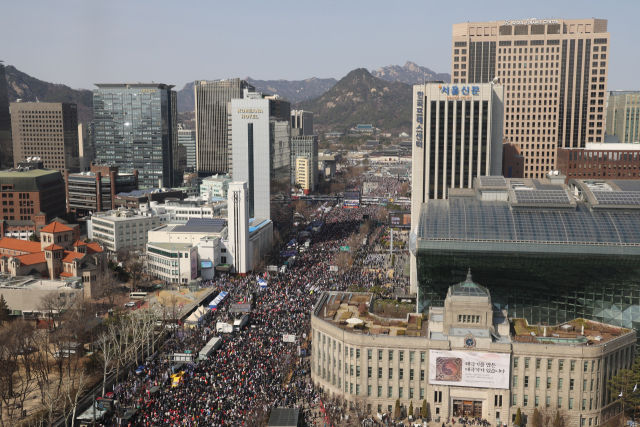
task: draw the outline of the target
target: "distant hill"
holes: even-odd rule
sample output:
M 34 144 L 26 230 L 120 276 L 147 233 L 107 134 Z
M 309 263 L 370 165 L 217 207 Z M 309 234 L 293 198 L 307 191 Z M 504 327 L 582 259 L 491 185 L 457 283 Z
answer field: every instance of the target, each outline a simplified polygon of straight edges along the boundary
M 385 131 L 400 130 L 409 130 L 411 126 L 412 87 L 406 83 L 398 82 L 389 82 L 375 77 L 366 69 L 360 68 L 352 71 L 338 82 L 330 89 L 318 98 L 297 103 L 296 108 L 307 110 L 314 112 L 314 123 L 323 126 L 347 129 L 359 123 L 371 124 Z
M 437 73 L 425 67 L 420 66 L 412 62 L 408 61 L 404 66 L 392 65 L 380 68 L 371 72 L 372 75 L 383 80 L 394 82 L 402 82 L 411 85 L 424 82 L 425 81 L 442 81 L 446 83 L 451 82 L 451 76 L 447 73 Z
M 301 101 L 315 98 L 321 95 L 333 86 L 338 80 L 331 78 L 326 79 L 312 78 L 298 81 L 278 80 L 255 80 L 248 77 L 244 79 L 257 88 L 255 91 L 272 94 L 277 94 L 293 103 Z M 178 111 L 195 111 L 194 82 L 189 82 L 178 93 Z
M 297 81 L 279 80 L 256 80 L 248 77 L 244 80 L 256 87 L 256 91 L 272 94 L 277 94 L 293 103 L 316 98 L 324 93 L 336 84 L 337 80 L 333 78 L 321 79 L 315 77 L 304 80 Z
M 73 89 L 67 86 L 60 84 L 48 83 L 30 76 L 20 71 L 13 66 L 9 65 L 5 67 L 8 90 L 8 94 L 10 102 L 16 102 L 17 99 L 22 99 L 23 102 L 65 102 L 76 103 L 78 107 L 78 118 L 79 122 L 87 122 L 93 120 L 93 94 L 91 90 L 81 89 Z

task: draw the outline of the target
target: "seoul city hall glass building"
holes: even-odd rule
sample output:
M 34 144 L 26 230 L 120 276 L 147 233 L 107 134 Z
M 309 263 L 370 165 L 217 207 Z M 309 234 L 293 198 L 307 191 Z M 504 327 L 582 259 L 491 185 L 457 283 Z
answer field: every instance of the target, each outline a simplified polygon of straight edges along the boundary
M 425 310 L 429 305 L 442 306 L 449 286 L 463 281 L 470 267 L 476 281 L 489 289 L 496 307 L 508 310 L 509 317 L 524 317 L 531 323 L 544 322 L 552 325 L 580 317 L 640 330 L 640 182 L 608 180 L 570 180 L 566 186 L 563 175 L 540 179 L 508 179 L 488 176 L 476 178 L 473 189 L 451 189 L 447 200 L 431 200 L 422 205 L 417 223 L 414 219 L 410 242 L 411 251 L 416 257 L 417 275 L 412 278 L 412 291 L 418 291 L 419 311 Z

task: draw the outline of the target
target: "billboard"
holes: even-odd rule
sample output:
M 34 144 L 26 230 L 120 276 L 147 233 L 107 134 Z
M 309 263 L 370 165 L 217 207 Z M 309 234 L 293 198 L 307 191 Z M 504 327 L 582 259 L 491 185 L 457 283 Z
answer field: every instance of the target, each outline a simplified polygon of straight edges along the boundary
M 360 192 L 358 191 L 345 191 L 343 194 L 343 207 L 346 208 L 358 208 L 360 204 Z
M 389 227 L 396 228 L 411 229 L 411 216 L 410 212 L 406 211 L 395 211 L 389 213 Z
M 201 268 L 205 269 L 206 268 L 212 268 L 212 262 L 210 261 L 201 261 Z
M 437 385 L 447 385 L 465 387 L 475 387 L 505 389 L 509 389 L 510 367 L 510 354 L 484 353 L 469 351 L 458 351 L 430 350 L 429 361 L 429 383 Z

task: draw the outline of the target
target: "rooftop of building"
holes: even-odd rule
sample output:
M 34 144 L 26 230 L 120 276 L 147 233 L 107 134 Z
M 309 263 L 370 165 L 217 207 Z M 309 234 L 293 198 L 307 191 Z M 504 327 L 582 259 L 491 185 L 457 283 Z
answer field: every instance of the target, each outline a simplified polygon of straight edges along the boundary
M 174 85 L 169 85 L 162 83 L 149 83 L 133 82 L 131 83 L 94 83 L 94 85 L 101 89 L 119 88 L 124 89 L 134 89 L 155 88 L 163 90 L 169 90 L 176 86 Z
M 137 214 L 134 210 L 131 210 L 124 207 L 121 207 L 115 210 L 110 210 L 106 212 L 96 212 L 92 215 L 91 220 L 104 220 L 116 222 L 122 222 L 134 220 L 144 218 L 149 218 L 149 216 Z
M 27 169 L 23 168 L 22 170 L 14 169 L 7 171 L 0 171 L 0 181 L 4 185 L 14 185 L 9 191 L 16 192 L 28 192 L 43 191 L 49 187 L 45 184 L 57 182 L 64 183 L 63 177 L 59 170 L 45 169 Z
M 605 246 L 614 246 L 624 251 L 640 252 L 640 228 L 633 226 L 640 222 L 640 181 L 599 180 L 571 180 L 567 186 L 563 183 L 565 176 L 559 175 L 548 179 L 521 179 L 497 177 L 482 177 L 474 179 L 474 191 L 451 191 L 447 200 L 432 200 L 422 205 L 418 225 L 418 249 L 451 247 L 462 241 L 478 244 L 485 242 L 495 242 L 492 248 L 496 250 L 508 243 L 529 243 L 518 250 L 532 249 L 531 244 L 545 244 L 548 251 L 562 250 L 562 245 L 602 245 L 600 252 L 606 253 Z
M 213 234 L 218 234 L 223 232 L 227 226 L 227 220 L 223 218 L 190 218 L 186 224 L 168 224 L 157 227 L 152 231 L 158 231 L 174 233 L 185 233 L 192 234 L 196 233 Z
M 0 289 L 29 289 L 52 290 L 58 290 L 62 288 L 74 289 L 71 282 L 37 278 L 38 279 L 28 276 L 12 277 L 6 273 L 2 273 L 0 276 Z
M 633 330 L 605 324 L 580 318 L 554 326 L 544 325 L 529 325 L 526 319 L 515 318 L 510 319 L 513 331 L 512 340 L 516 342 L 553 344 L 560 345 L 596 345 L 604 343 L 621 336 L 635 332 Z
M 147 189 L 143 189 L 135 190 L 128 192 L 122 192 L 117 194 L 118 197 L 129 197 L 142 198 L 146 197 L 150 194 L 165 193 L 178 193 L 182 191 L 178 189 L 166 188 L 149 188 Z
M 229 175 L 217 174 L 204 178 L 203 180 L 203 184 L 205 181 L 214 182 L 222 182 L 222 183 L 231 181 L 231 177 Z
M 372 293 L 360 292 L 324 292 L 314 312 L 316 317 L 336 327 L 352 333 L 361 334 L 426 337 L 428 322 L 420 315 L 412 315 L 415 311 L 415 305 L 404 303 L 397 303 L 393 300 L 374 299 Z M 373 310 L 379 314 L 372 314 Z
M 175 251 L 189 249 L 194 246 L 192 244 L 182 243 L 168 243 L 164 242 L 158 243 L 150 242 L 147 244 L 161 249 L 162 249 L 170 251 Z

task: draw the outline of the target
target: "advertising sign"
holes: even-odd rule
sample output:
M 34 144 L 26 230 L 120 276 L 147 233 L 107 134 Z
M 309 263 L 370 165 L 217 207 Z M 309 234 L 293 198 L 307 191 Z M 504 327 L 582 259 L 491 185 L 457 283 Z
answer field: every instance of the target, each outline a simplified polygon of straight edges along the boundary
M 330 266 L 329 269 L 330 272 L 337 272 L 338 270 L 338 266 Z
M 396 228 L 410 229 L 411 225 L 411 216 L 410 212 L 406 211 L 395 211 L 389 213 L 389 227 Z
M 510 355 L 506 354 L 465 351 L 430 350 L 429 361 L 429 384 L 446 385 L 465 387 L 475 387 L 505 389 L 509 389 L 510 367 Z
M 283 342 L 294 343 L 296 342 L 296 336 L 294 335 L 283 334 L 282 336 L 283 338 Z
M 202 261 L 201 264 L 201 268 L 205 269 L 206 268 L 212 268 L 212 262 L 210 261 Z

